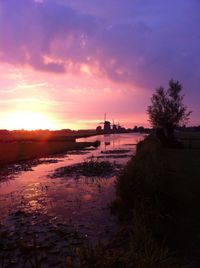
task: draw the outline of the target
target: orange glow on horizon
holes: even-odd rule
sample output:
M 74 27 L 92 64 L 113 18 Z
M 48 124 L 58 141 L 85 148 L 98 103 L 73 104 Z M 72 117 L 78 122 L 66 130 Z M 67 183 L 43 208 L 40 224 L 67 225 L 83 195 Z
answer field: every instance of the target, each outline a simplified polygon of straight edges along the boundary
M 82 64 L 78 65 L 79 70 L 74 73 L 69 71 L 68 75 L 58 74 L 53 75 L 46 72 L 39 72 L 32 69 L 28 66 L 18 67 L 13 67 L 8 64 L 0 64 L 0 85 L 1 89 L 0 94 L 1 109 L 0 114 L 0 129 L 6 129 L 10 130 L 25 129 L 29 130 L 42 129 L 56 130 L 61 129 L 70 129 L 74 130 L 83 129 L 95 129 L 103 119 L 104 112 L 107 112 L 108 120 L 112 122 L 112 118 L 117 122 L 119 121 L 122 126 L 132 128 L 136 125 L 147 125 L 146 113 L 140 110 L 142 105 L 147 108 L 150 95 L 142 88 L 124 83 L 118 84 L 111 80 L 103 74 L 99 74 L 98 63 L 94 62 L 92 63 Z M 51 62 L 52 58 L 46 58 L 46 62 Z M 140 106 L 140 100 L 146 100 Z
M 7 124 L 7 129 L 11 129 L 16 130 L 21 129 L 28 130 L 47 129 L 54 129 L 57 127 L 56 126 L 53 122 L 47 115 L 40 113 L 29 111 L 16 111 L 18 112 L 10 113 L 8 116 L 6 120 Z

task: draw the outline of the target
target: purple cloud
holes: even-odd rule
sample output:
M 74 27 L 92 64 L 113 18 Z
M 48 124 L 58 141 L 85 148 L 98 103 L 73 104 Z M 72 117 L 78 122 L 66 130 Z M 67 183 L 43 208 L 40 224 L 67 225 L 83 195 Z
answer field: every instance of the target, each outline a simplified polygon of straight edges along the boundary
M 45 0 L 41 3 L 31 0 L 0 0 L 0 60 L 11 64 L 22 65 L 28 64 L 38 70 L 63 73 L 78 70 L 81 63 L 90 65 L 97 64 L 99 72 L 116 82 L 124 82 L 139 86 L 151 88 L 168 81 L 172 77 L 179 79 L 187 86 L 197 89 L 200 82 L 200 55 L 198 51 L 200 46 L 199 18 L 200 4 L 197 0 L 182 0 L 162 2 L 157 0 L 151 0 L 147 2 L 143 0 L 117 0 L 88 0 L 84 1 L 80 0 Z

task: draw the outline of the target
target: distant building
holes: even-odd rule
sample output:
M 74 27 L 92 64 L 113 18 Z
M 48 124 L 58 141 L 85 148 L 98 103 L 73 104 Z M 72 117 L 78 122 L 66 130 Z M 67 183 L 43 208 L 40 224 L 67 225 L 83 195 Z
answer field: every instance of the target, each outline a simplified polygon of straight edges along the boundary
M 114 123 L 112 128 L 113 132 L 117 132 L 117 125 L 115 124 Z
M 104 121 L 104 133 L 110 133 L 111 131 L 111 123 L 108 121 Z
M 99 133 L 103 132 L 102 131 L 102 127 L 101 126 L 97 126 L 96 128 L 96 132 Z

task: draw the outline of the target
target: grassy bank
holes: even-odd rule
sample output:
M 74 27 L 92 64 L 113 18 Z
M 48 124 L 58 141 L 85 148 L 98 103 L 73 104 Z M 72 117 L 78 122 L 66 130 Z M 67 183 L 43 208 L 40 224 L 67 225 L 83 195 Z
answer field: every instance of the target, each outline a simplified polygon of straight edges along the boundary
M 105 248 L 101 247 L 95 251 L 91 251 L 86 252 L 87 263 L 95 263 L 96 267 L 116 267 L 153 268 L 200 267 L 199 249 L 200 243 L 200 215 L 199 211 L 200 207 L 200 150 L 186 149 L 175 149 L 163 148 L 159 142 L 155 139 L 149 137 L 138 144 L 136 156 L 131 159 L 118 178 L 116 186 L 117 193 L 117 197 L 115 201 L 112 205 L 112 211 L 118 215 L 121 221 L 121 226 L 119 232 L 114 239 Z M 90 267 L 89 264 L 84 267 Z
M 0 142 L 0 167 L 8 164 L 15 163 L 22 161 L 29 160 L 36 158 L 43 157 L 54 154 L 66 152 L 65 151 L 73 150 L 82 149 L 89 146 L 97 145 L 96 143 L 86 142 L 76 142 L 56 141 L 52 141 L 50 142 L 32 142 L 28 143 L 22 142 Z
M 177 134 L 176 132 L 176 137 L 182 144 L 185 148 L 196 149 L 200 149 L 200 132 L 178 132 Z
M 95 130 L 81 130 L 77 131 L 65 130 L 31 130 L 15 130 L 11 131 L 5 130 L 0 130 L 0 142 L 42 142 L 47 141 L 45 142 L 60 141 L 74 141 L 78 138 L 87 137 L 93 136 L 97 134 Z
M 125 259 L 125 264 L 134 263 L 136 267 L 182 267 L 186 263 L 191 265 L 188 267 L 199 267 L 198 252 L 198 248 L 200 244 L 200 215 L 198 212 L 200 208 L 200 151 L 189 149 L 175 149 L 163 148 L 156 139 L 148 138 L 138 145 L 136 156 L 128 164 L 119 177 L 117 184 L 117 199 L 113 208 L 126 223 L 131 221 L 132 223 L 127 225 L 130 230 L 131 238 L 128 239 L 129 247 L 127 251 L 130 253 L 129 258 Z

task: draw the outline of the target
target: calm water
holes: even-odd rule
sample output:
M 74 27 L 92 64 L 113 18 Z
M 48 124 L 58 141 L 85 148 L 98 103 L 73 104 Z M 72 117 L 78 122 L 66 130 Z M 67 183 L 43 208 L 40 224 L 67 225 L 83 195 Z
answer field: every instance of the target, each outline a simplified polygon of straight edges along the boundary
M 46 220 L 63 222 L 71 225 L 87 237 L 96 240 L 109 236 L 114 230 L 116 223 L 116 218 L 110 214 L 108 207 L 109 203 L 113 200 L 115 193 L 114 182 L 116 178 L 114 176 L 107 178 L 87 178 L 83 176 L 77 176 L 75 175 L 63 178 L 57 178 L 53 179 L 49 177 L 57 168 L 77 164 L 96 156 L 100 160 L 106 160 L 116 164 L 124 165 L 135 152 L 136 144 L 145 137 L 140 134 L 116 134 L 114 135 L 104 135 L 81 139 L 78 141 L 90 141 L 101 140 L 101 145 L 98 149 L 89 148 L 80 152 L 70 152 L 60 156 L 48 158 L 59 161 L 56 163 L 40 164 L 32 168 L 32 171 L 20 172 L 13 178 L 0 183 L 0 205 L 1 223 L 12 229 L 15 225 L 12 215 L 18 211 L 23 211 L 32 215 L 32 221 L 41 222 Z

